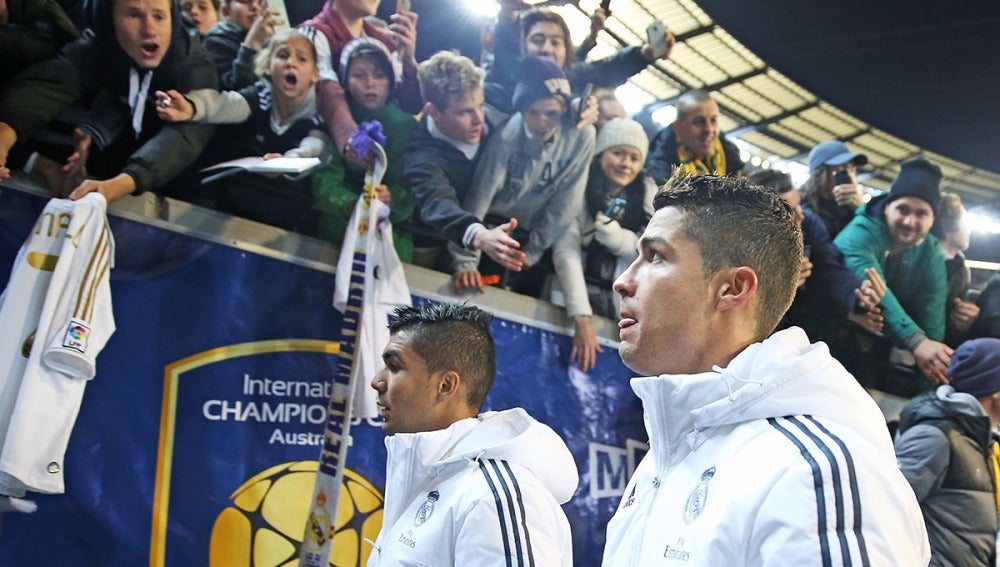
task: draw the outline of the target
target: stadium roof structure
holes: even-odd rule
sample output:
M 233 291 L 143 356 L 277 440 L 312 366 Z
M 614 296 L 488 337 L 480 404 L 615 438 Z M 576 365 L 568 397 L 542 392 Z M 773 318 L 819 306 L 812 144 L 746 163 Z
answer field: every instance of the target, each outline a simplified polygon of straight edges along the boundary
M 941 166 L 944 176 L 941 189 L 959 193 L 968 206 L 985 205 L 995 207 L 1000 200 L 1000 174 L 970 165 L 925 149 L 869 124 L 831 104 L 804 88 L 764 61 L 719 25 L 694 0 L 613 0 L 611 16 L 588 59 L 610 55 L 625 45 L 641 44 L 645 39 L 645 27 L 656 19 L 665 22 L 678 40 L 669 60 L 657 62 L 630 80 L 640 98 L 646 97 L 644 113 L 673 102 L 684 91 L 697 88 L 711 92 L 721 109 L 720 126 L 729 138 L 748 144 L 764 159 L 805 163 L 809 150 L 818 143 L 832 139 L 844 141 L 852 150 L 865 153 L 870 161 L 859 178 L 863 184 L 878 190 L 886 190 L 899 171 L 899 164 L 920 154 Z M 599 6 L 599 0 L 581 0 L 577 2 L 543 2 L 564 15 L 574 35 L 574 43 L 579 43 L 589 30 L 589 14 Z

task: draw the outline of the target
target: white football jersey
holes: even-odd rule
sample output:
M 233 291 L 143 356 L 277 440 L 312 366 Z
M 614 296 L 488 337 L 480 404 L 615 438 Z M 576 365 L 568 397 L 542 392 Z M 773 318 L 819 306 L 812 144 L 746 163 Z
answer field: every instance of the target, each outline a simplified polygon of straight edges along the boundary
M 51 199 L 17 255 L 7 287 L 0 297 L 0 413 L 0 495 L 21 496 L 26 492 L 60 493 L 64 491 L 63 460 L 69 437 L 78 413 L 86 382 L 96 374 L 95 358 L 115 330 L 109 283 L 109 269 L 113 266 L 114 242 L 106 218 L 107 203 L 101 194 L 91 193 L 77 201 Z

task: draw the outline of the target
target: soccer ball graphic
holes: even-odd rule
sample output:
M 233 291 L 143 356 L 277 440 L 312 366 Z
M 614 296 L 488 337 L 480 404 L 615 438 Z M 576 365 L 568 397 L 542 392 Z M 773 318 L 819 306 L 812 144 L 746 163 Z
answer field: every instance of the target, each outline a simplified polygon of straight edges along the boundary
M 248 479 L 230 496 L 232 504 L 219 514 L 212 529 L 209 550 L 209 567 L 293 567 L 298 565 L 298 555 L 304 531 L 318 466 L 317 461 L 296 461 L 273 466 Z M 374 541 L 381 527 L 383 496 L 378 489 L 352 470 L 345 469 L 335 522 L 336 528 L 329 565 L 336 567 L 353 567 L 365 565 L 372 548 L 364 539 Z

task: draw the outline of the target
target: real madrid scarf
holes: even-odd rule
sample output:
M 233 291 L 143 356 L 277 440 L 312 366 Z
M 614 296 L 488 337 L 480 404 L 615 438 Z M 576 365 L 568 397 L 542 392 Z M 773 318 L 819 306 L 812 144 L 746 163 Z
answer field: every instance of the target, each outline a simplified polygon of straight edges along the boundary
M 718 176 L 722 176 L 726 175 L 726 159 L 724 149 L 720 138 L 716 138 L 711 155 L 706 158 L 700 158 L 696 156 L 686 147 L 682 144 L 678 143 L 677 148 L 677 152 L 680 163 L 679 168 L 688 173 L 701 174 L 708 174 Z

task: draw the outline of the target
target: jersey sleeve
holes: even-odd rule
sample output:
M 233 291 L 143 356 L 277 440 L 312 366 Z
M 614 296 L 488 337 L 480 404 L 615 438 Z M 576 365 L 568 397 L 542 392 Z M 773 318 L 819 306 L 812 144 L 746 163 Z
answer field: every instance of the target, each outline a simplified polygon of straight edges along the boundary
M 106 219 L 103 198 L 96 197 L 93 204 L 78 205 L 69 228 L 64 250 L 53 274 L 53 281 L 65 282 L 59 287 L 52 287 L 43 307 L 41 319 L 50 321 L 42 358 L 45 365 L 72 378 L 89 379 L 96 374 L 96 358 L 115 329 L 109 282 L 109 271 L 113 264 L 114 241 Z

